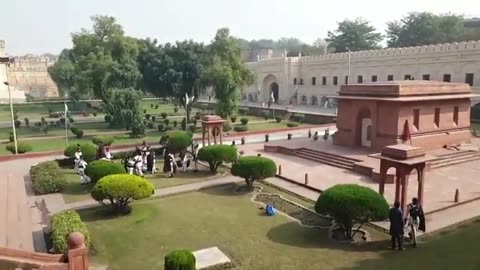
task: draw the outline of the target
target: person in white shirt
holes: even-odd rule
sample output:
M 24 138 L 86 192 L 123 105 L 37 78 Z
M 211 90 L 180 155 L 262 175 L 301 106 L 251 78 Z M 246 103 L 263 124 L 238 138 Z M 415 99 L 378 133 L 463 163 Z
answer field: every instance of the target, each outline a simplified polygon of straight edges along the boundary
M 134 158 L 135 166 L 135 174 L 136 174 L 143 177 L 143 173 L 142 169 L 143 165 L 143 159 L 142 155 L 140 151 L 138 151 L 135 156 Z
M 85 170 L 87 166 L 88 165 L 86 161 L 84 161 L 81 157 L 78 163 L 78 169 L 77 171 L 80 177 L 80 183 L 83 184 L 87 184 L 91 182 L 90 176 L 89 178 L 85 173 Z
M 78 143 L 77 145 L 77 149 L 74 155 L 75 159 L 74 160 L 74 169 L 78 171 L 78 167 L 80 160 L 83 156 L 82 152 L 81 151 L 80 145 Z

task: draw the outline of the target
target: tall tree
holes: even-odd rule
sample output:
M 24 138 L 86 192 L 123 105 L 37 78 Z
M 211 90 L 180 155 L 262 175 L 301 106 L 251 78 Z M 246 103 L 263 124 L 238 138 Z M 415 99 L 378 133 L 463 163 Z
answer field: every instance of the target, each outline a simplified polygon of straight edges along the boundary
M 241 56 L 241 50 L 233 37 L 231 36 L 228 28 L 223 28 L 218 30 L 214 39 L 209 46 L 208 53 L 210 61 L 208 70 L 205 75 L 205 79 L 213 89 L 217 100 L 217 113 L 225 119 L 238 109 L 238 102 L 240 98 L 240 90 L 246 85 L 250 84 L 253 80 L 253 75 L 244 62 Z
M 376 29 L 370 25 L 370 22 L 360 18 L 353 20 L 345 20 L 338 23 L 337 29 L 332 32 L 330 30 L 328 33 L 328 37 L 325 41 L 329 42 L 331 47 L 335 49 L 335 52 L 345 52 L 349 50 L 353 51 L 364 50 L 376 49 L 380 47 L 379 43 L 382 39 L 382 35 L 376 32 Z
M 462 36 L 464 32 L 464 17 L 453 14 L 437 15 L 427 12 L 423 12 L 421 13 L 411 13 L 401 19 L 402 20 L 388 22 L 387 35 L 387 42 L 389 47 L 402 47 L 428 45 L 435 44 L 453 42 L 462 40 Z

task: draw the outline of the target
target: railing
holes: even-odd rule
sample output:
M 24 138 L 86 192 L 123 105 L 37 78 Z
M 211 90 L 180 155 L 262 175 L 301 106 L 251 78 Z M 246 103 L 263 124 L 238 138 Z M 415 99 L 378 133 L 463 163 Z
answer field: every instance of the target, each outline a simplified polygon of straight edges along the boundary
M 57 255 L 34 252 L 4 248 L 0 248 L 0 269 L 31 270 L 89 270 L 88 250 L 85 246 L 84 241 L 84 237 L 81 233 L 75 232 L 68 236 L 68 243 L 69 249 L 66 255 Z

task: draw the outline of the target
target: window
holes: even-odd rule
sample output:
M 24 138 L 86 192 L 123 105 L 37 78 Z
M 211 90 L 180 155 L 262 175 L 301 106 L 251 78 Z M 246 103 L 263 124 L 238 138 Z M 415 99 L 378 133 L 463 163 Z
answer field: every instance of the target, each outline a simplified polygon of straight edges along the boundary
M 411 80 L 412 78 L 413 77 L 409 74 L 405 74 L 407 75 L 404 75 L 404 80 Z
M 322 85 L 326 85 L 327 83 L 327 78 L 328 77 L 324 76 L 322 78 Z
M 474 82 L 474 74 L 472 73 L 466 73 L 465 78 L 465 83 L 470 84 L 468 85 L 473 86 Z
M 300 80 L 300 85 L 304 85 L 304 82 L 302 78 Z
M 393 81 L 394 80 L 394 76 L 392 75 L 388 75 L 387 78 L 388 81 Z
M 438 126 L 439 128 L 440 118 L 440 108 L 435 108 L 434 122 L 437 128 Z
M 416 129 L 419 130 L 419 126 L 420 122 L 419 124 L 420 118 L 419 119 L 420 115 L 420 111 L 419 109 L 415 109 L 414 112 L 414 123 L 413 123 Z
M 312 77 L 312 85 L 316 85 L 316 77 Z
M 454 107 L 453 120 L 455 125 L 458 125 L 459 109 L 459 107 L 457 106 Z
M 363 76 L 359 75 L 357 78 L 357 82 L 359 83 L 363 83 Z
M 347 76 L 349 75 L 345 76 L 345 84 L 348 85 L 349 83 L 349 76 Z
M 444 74 L 443 77 L 443 81 L 446 82 L 451 82 L 451 74 Z
M 430 74 L 423 74 L 422 76 L 422 80 L 428 80 L 426 81 L 430 80 Z
M 373 75 L 371 78 L 372 83 L 373 82 L 377 82 L 378 78 L 377 79 L 377 75 Z
M 334 85 L 338 85 L 338 78 L 339 77 L 335 76 L 333 78 L 333 83 Z
M 293 80 L 293 84 L 296 85 L 297 85 L 297 78 L 294 78 Z

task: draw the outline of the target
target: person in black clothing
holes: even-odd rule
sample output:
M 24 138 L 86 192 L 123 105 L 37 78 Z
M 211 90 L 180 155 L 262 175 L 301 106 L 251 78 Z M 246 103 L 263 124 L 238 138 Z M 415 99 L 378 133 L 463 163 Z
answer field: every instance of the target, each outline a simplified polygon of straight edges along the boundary
M 403 215 L 401 210 L 400 207 L 400 202 L 395 202 L 393 207 L 390 210 L 389 214 L 390 226 L 390 230 L 392 249 L 396 248 L 398 242 L 398 248 L 399 250 L 403 250 L 403 244 L 404 224 Z

